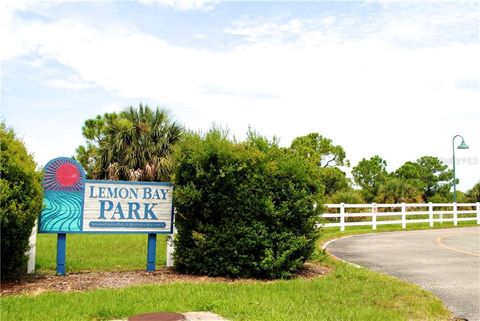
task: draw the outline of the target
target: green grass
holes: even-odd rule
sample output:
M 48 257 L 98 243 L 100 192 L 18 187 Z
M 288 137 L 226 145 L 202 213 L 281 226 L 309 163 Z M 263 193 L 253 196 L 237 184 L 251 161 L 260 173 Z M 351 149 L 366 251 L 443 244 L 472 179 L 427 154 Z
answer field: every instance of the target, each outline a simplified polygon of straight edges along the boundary
M 67 273 L 93 271 L 111 271 L 146 270 L 147 235 L 139 235 L 131 234 L 127 235 L 113 234 L 109 235 L 81 234 L 68 234 L 67 239 L 67 255 L 66 259 Z M 41 274 L 54 274 L 56 269 L 56 235 L 50 234 L 37 234 L 36 271 Z M 372 230 L 370 226 L 346 227 L 346 231 L 340 233 L 339 228 L 323 228 L 319 242 L 320 247 L 325 241 L 348 235 L 402 230 L 401 225 L 395 225 L 378 225 L 376 231 Z M 157 267 L 164 266 L 166 259 L 166 236 L 157 235 Z M 428 223 L 407 224 L 407 230 L 429 229 Z M 446 222 L 442 224 L 435 224 L 434 228 L 454 228 L 453 222 Z M 459 222 L 458 227 L 471 226 L 478 226 L 474 220 L 469 222 Z
M 440 301 L 424 290 L 391 277 L 372 272 L 365 269 L 357 269 L 345 264 L 340 263 L 334 272 L 323 278 L 308 280 L 301 279 L 286 281 L 264 282 L 243 281 L 222 283 L 174 283 L 156 286 L 141 286 L 119 289 L 105 289 L 83 292 L 57 293 L 47 293 L 37 296 L 17 296 L 1 298 L 1 321 L 42 320 L 108 320 L 124 318 L 139 313 L 159 311 L 181 312 L 194 311 L 213 311 L 233 321 L 247 320 L 252 321 L 296 321 L 343 320 L 367 321 L 424 320 L 448 320 L 450 313 L 445 310 Z
M 355 268 L 322 255 L 326 264 L 331 265 L 334 271 L 325 277 L 311 280 L 300 279 L 269 282 L 242 281 L 222 283 L 177 282 L 164 285 L 141 286 L 119 289 L 105 289 L 82 292 L 58 293 L 46 293 L 36 296 L 10 296 L 1 298 L 1 320 L 109 320 L 123 318 L 139 313 L 158 311 L 185 312 L 190 311 L 211 311 L 222 315 L 230 320 L 269 321 L 370 320 L 448 320 L 450 316 L 438 299 L 428 292 L 392 277 L 367 270 Z M 98 271 L 145 270 L 147 235 L 67 235 L 67 272 Z M 37 240 L 37 271 L 53 275 L 55 267 L 56 235 L 41 234 Z M 353 234 L 372 233 L 371 227 L 348 227 L 344 233 L 337 228 L 323 228 L 319 245 L 331 239 Z M 157 242 L 157 267 L 165 264 L 165 236 L 159 236 Z M 401 225 L 379 226 L 376 232 L 401 231 Z M 428 229 L 428 224 L 407 225 L 407 230 Z M 452 223 L 437 224 L 435 228 L 454 227 Z M 459 227 L 477 225 L 472 223 L 460 222 Z
M 111 271 L 142 270 L 146 270 L 147 242 L 147 235 L 126 234 L 95 235 L 97 234 L 69 234 L 67 237 L 67 250 L 66 261 L 67 273 L 91 271 Z M 56 235 L 50 234 L 38 234 L 37 239 L 36 262 L 36 272 L 42 274 L 50 274 L 55 273 L 56 267 Z M 166 236 L 157 235 L 157 266 L 165 266 L 166 254 Z
M 372 226 L 358 226 L 346 227 L 345 231 L 341 232 L 339 227 L 322 228 L 321 236 L 318 243 L 320 247 L 327 241 L 345 236 L 359 234 L 371 233 L 390 232 L 406 230 L 406 231 L 413 230 L 426 230 L 430 229 L 453 228 L 459 228 L 473 226 L 479 226 L 475 221 L 460 221 L 456 227 L 453 222 L 435 223 L 433 227 L 429 227 L 429 223 L 417 223 L 407 224 L 407 229 L 402 229 L 401 224 L 394 224 L 390 225 L 386 224 L 377 226 L 377 230 L 372 230 Z

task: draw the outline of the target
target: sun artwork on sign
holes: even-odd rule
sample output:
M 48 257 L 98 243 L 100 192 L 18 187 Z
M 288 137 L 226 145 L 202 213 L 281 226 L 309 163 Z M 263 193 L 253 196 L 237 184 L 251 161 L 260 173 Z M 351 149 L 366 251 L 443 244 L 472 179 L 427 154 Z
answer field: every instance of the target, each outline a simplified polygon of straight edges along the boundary
M 85 177 L 82 177 L 82 170 L 68 159 L 64 160 L 59 160 L 51 164 L 46 168 L 44 182 L 43 182 L 45 190 L 54 190 L 81 191 L 83 187 L 82 180 Z

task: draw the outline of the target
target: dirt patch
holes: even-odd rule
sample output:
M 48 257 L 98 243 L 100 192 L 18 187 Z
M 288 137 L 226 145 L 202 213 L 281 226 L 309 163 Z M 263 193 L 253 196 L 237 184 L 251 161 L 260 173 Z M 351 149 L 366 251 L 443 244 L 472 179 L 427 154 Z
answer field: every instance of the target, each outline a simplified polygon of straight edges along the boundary
M 247 279 L 235 279 L 216 277 L 199 276 L 183 274 L 177 272 L 170 268 L 162 268 L 154 272 L 138 271 L 110 272 L 99 272 L 69 273 L 65 276 L 33 276 L 19 280 L 12 280 L 2 281 L 0 291 L 0 296 L 25 294 L 36 295 L 50 291 L 64 292 L 71 291 L 83 291 L 104 288 L 121 288 L 135 285 L 156 284 L 165 284 L 175 282 L 250 282 L 259 280 Z M 297 274 L 296 278 L 301 278 L 308 279 L 320 277 L 330 272 L 331 268 L 315 263 L 306 263 L 302 269 Z

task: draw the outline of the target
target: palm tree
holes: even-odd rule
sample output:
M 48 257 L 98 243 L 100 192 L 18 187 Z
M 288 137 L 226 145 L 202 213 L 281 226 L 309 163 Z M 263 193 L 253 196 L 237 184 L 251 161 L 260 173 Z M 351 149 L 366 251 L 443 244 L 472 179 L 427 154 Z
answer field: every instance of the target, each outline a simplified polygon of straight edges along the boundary
M 480 202 L 480 182 L 479 182 L 475 185 L 466 193 L 468 198 L 469 202 Z
M 130 106 L 122 110 L 117 118 L 108 123 L 104 129 L 104 136 L 99 142 L 97 158 L 95 165 L 94 176 L 99 179 L 125 180 L 136 181 L 166 181 L 170 179 L 173 165 L 172 160 L 173 147 L 179 140 L 183 131 L 182 126 L 170 120 L 170 115 L 166 110 L 157 108 L 153 110 L 147 105 L 140 104 L 138 108 Z
M 375 200 L 378 203 L 382 203 L 391 204 L 404 202 L 407 203 L 422 203 L 422 192 L 415 186 L 411 184 L 408 180 L 400 178 L 389 178 L 379 189 L 378 194 Z

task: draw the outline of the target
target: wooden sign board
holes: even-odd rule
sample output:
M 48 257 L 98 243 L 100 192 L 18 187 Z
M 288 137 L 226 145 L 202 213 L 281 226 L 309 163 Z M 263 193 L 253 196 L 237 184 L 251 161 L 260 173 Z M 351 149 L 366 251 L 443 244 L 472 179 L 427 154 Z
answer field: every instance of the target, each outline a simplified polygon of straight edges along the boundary
M 81 166 L 75 160 L 68 158 L 57 158 L 47 163 L 43 185 L 45 194 L 44 201 L 44 208 L 40 216 L 39 233 L 127 233 L 158 234 L 173 234 L 173 184 L 166 182 L 139 182 L 117 181 L 87 180 Z
M 65 275 L 66 234 L 75 233 L 95 233 L 148 234 L 147 270 L 151 271 L 155 269 L 155 254 L 156 234 L 173 234 L 173 184 L 168 182 L 143 182 L 92 180 L 87 180 L 82 166 L 74 159 L 63 157 L 52 159 L 46 166 L 44 178 L 42 183 L 44 190 L 44 206 L 39 219 L 39 233 L 58 233 L 57 244 L 57 274 Z

